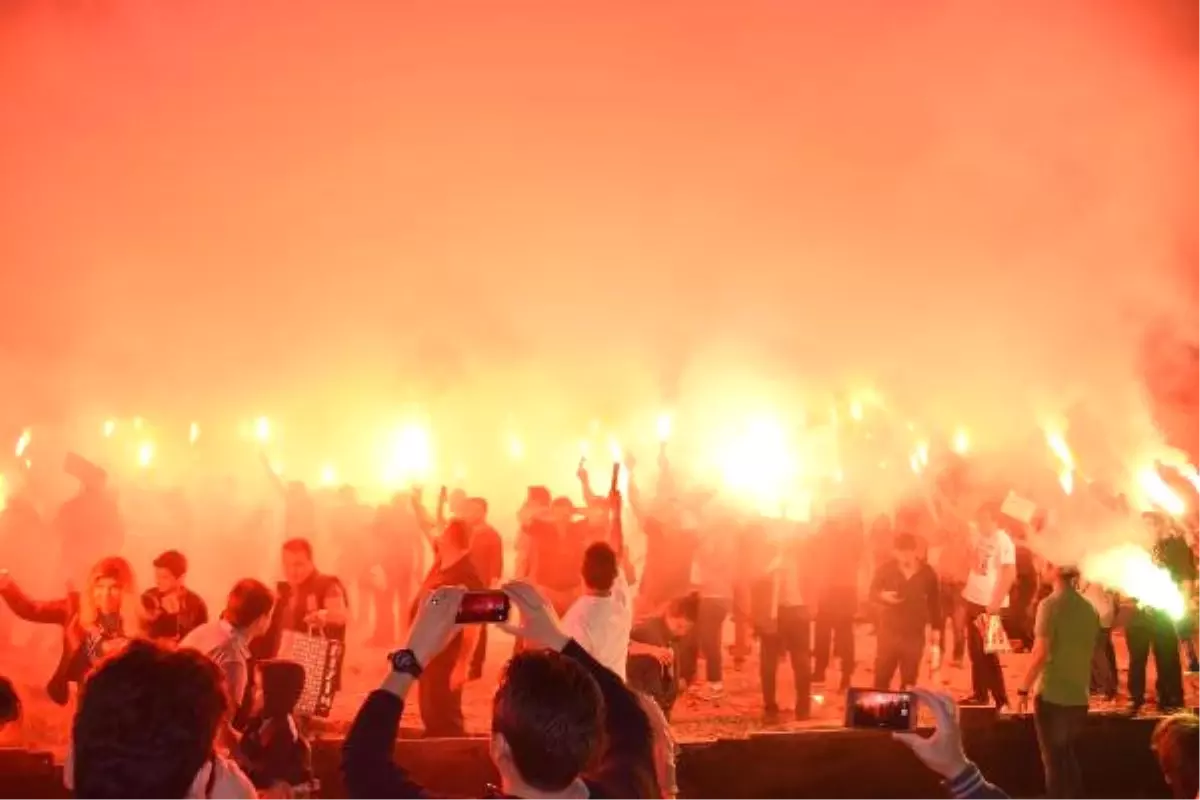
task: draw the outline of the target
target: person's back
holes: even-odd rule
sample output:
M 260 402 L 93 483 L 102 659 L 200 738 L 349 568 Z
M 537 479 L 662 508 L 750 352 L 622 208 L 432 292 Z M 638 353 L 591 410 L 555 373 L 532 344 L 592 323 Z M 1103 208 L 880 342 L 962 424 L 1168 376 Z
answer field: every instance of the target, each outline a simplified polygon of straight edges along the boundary
M 1100 622 L 1099 617 L 1091 602 L 1072 587 L 1067 586 L 1044 599 L 1038 611 L 1038 633 L 1046 635 L 1050 640 L 1039 695 L 1047 701 L 1062 706 L 1088 706 L 1092 657 Z
M 587 593 L 574 602 L 563 618 L 563 626 L 567 633 L 598 661 L 624 680 L 626 673 L 632 618 L 628 587 L 619 572 L 616 553 L 607 543 L 595 543 L 585 553 L 582 573 Z

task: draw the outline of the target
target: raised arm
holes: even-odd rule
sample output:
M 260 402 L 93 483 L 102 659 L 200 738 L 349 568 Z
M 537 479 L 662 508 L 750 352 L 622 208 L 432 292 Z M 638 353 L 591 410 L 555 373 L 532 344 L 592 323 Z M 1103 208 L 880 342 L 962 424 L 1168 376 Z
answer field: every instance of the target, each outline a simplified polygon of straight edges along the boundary
M 70 596 L 48 601 L 36 601 L 25 595 L 7 573 L 3 571 L 0 575 L 0 594 L 15 615 L 27 621 L 36 623 L 65 625 L 71 620 L 73 603 Z

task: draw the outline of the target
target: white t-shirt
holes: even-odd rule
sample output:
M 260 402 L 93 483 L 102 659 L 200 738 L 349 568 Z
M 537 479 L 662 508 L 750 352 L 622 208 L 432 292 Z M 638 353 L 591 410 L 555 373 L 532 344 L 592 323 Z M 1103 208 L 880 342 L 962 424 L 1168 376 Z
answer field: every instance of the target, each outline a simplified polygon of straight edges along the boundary
M 988 606 L 992 601 L 1001 568 L 1005 566 L 1015 566 L 1015 547 L 1010 537 L 1002 530 L 997 530 L 995 534 L 989 537 L 978 533 L 973 534 L 970 558 L 970 569 L 962 596 L 966 601 L 982 606 Z M 1001 607 L 1009 607 L 1009 598 L 1004 596 Z
M 598 661 L 625 681 L 626 667 L 632 623 L 632 609 L 629 600 L 629 590 L 623 576 L 618 576 L 608 597 L 585 595 L 578 598 L 568 610 L 562 621 L 565 632 Z

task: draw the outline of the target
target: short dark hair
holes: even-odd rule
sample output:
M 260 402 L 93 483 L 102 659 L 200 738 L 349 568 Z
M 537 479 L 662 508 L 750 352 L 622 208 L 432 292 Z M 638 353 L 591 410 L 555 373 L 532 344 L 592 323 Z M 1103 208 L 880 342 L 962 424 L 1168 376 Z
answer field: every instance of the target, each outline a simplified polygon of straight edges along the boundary
M 282 550 L 286 552 L 303 553 L 310 561 L 313 560 L 313 548 L 308 539 L 301 537 L 297 537 L 286 540 L 282 546 Z
M 459 519 L 452 519 L 445 527 L 444 534 L 455 546 L 464 549 L 470 547 L 470 531 L 465 522 Z
M 502 735 L 507 743 L 515 766 L 524 781 L 532 787 L 547 792 L 562 791 L 586 769 L 603 740 L 604 700 L 595 679 L 576 661 L 555 651 L 535 650 L 520 653 L 513 657 L 506 668 L 493 700 L 493 733 Z
M 20 720 L 22 713 L 22 705 L 19 697 L 11 680 L 5 677 L 0 677 L 0 727 Z
M 486 516 L 489 511 L 489 505 L 486 499 L 482 497 L 470 497 L 467 503 L 477 506 L 485 516 Z
M 596 542 L 586 549 L 583 560 L 582 573 L 585 585 L 591 589 L 602 592 L 610 591 L 618 573 L 618 569 L 616 553 L 610 545 L 604 542 Z
M 150 642 L 138 640 L 102 663 L 90 675 L 82 688 L 72 731 L 74 762 L 74 789 L 76 796 L 98 798 L 155 797 L 185 797 L 201 767 L 213 757 L 214 740 L 223 725 L 228 705 L 222 673 L 210 659 L 191 649 L 168 650 Z
M 913 533 L 903 532 L 895 535 L 893 542 L 895 549 L 903 551 L 914 551 L 918 549 L 917 540 Z
M 153 567 L 164 569 L 171 573 L 177 580 L 187 574 L 188 564 L 186 557 L 181 552 L 174 550 L 168 550 L 157 557 L 153 563 Z
M 667 613 L 670 616 L 679 616 L 684 618 L 690 622 L 695 623 L 698 616 L 699 598 L 699 594 L 694 592 L 674 599 L 668 604 Z
M 265 585 L 258 580 L 247 578 L 237 582 L 229 593 L 222 618 L 235 628 L 245 629 L 264 616 L 271 613 L 275 600 L 273 592 Z
M 1151 735 L 1151 746 L 1158 758 L 1161 769 L 1174 797 L 1181 798 L 1195 798 L 1200 790 L 1200 729 L 1196 715 L 1188 712 L 1182 712 L 1160 719 Z

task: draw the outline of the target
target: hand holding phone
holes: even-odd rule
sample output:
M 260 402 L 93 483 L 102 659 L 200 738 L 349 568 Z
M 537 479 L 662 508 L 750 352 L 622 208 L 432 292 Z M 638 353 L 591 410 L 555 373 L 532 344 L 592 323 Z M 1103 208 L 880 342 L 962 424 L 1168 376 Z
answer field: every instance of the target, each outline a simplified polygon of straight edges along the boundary
M 494 591 L 483 591 L 467 592 L 463 596 L 456 619 L 456 624 L 500 623 L 507 622 L 509 618 L 511 609 L 511 599 L 502 591 Z
M 850 688 L 847 695 L 845 724 L 847 728 L 895 731 L 909 731 L 915 727 L 917 715 L 917 701 L 913 692 Z

